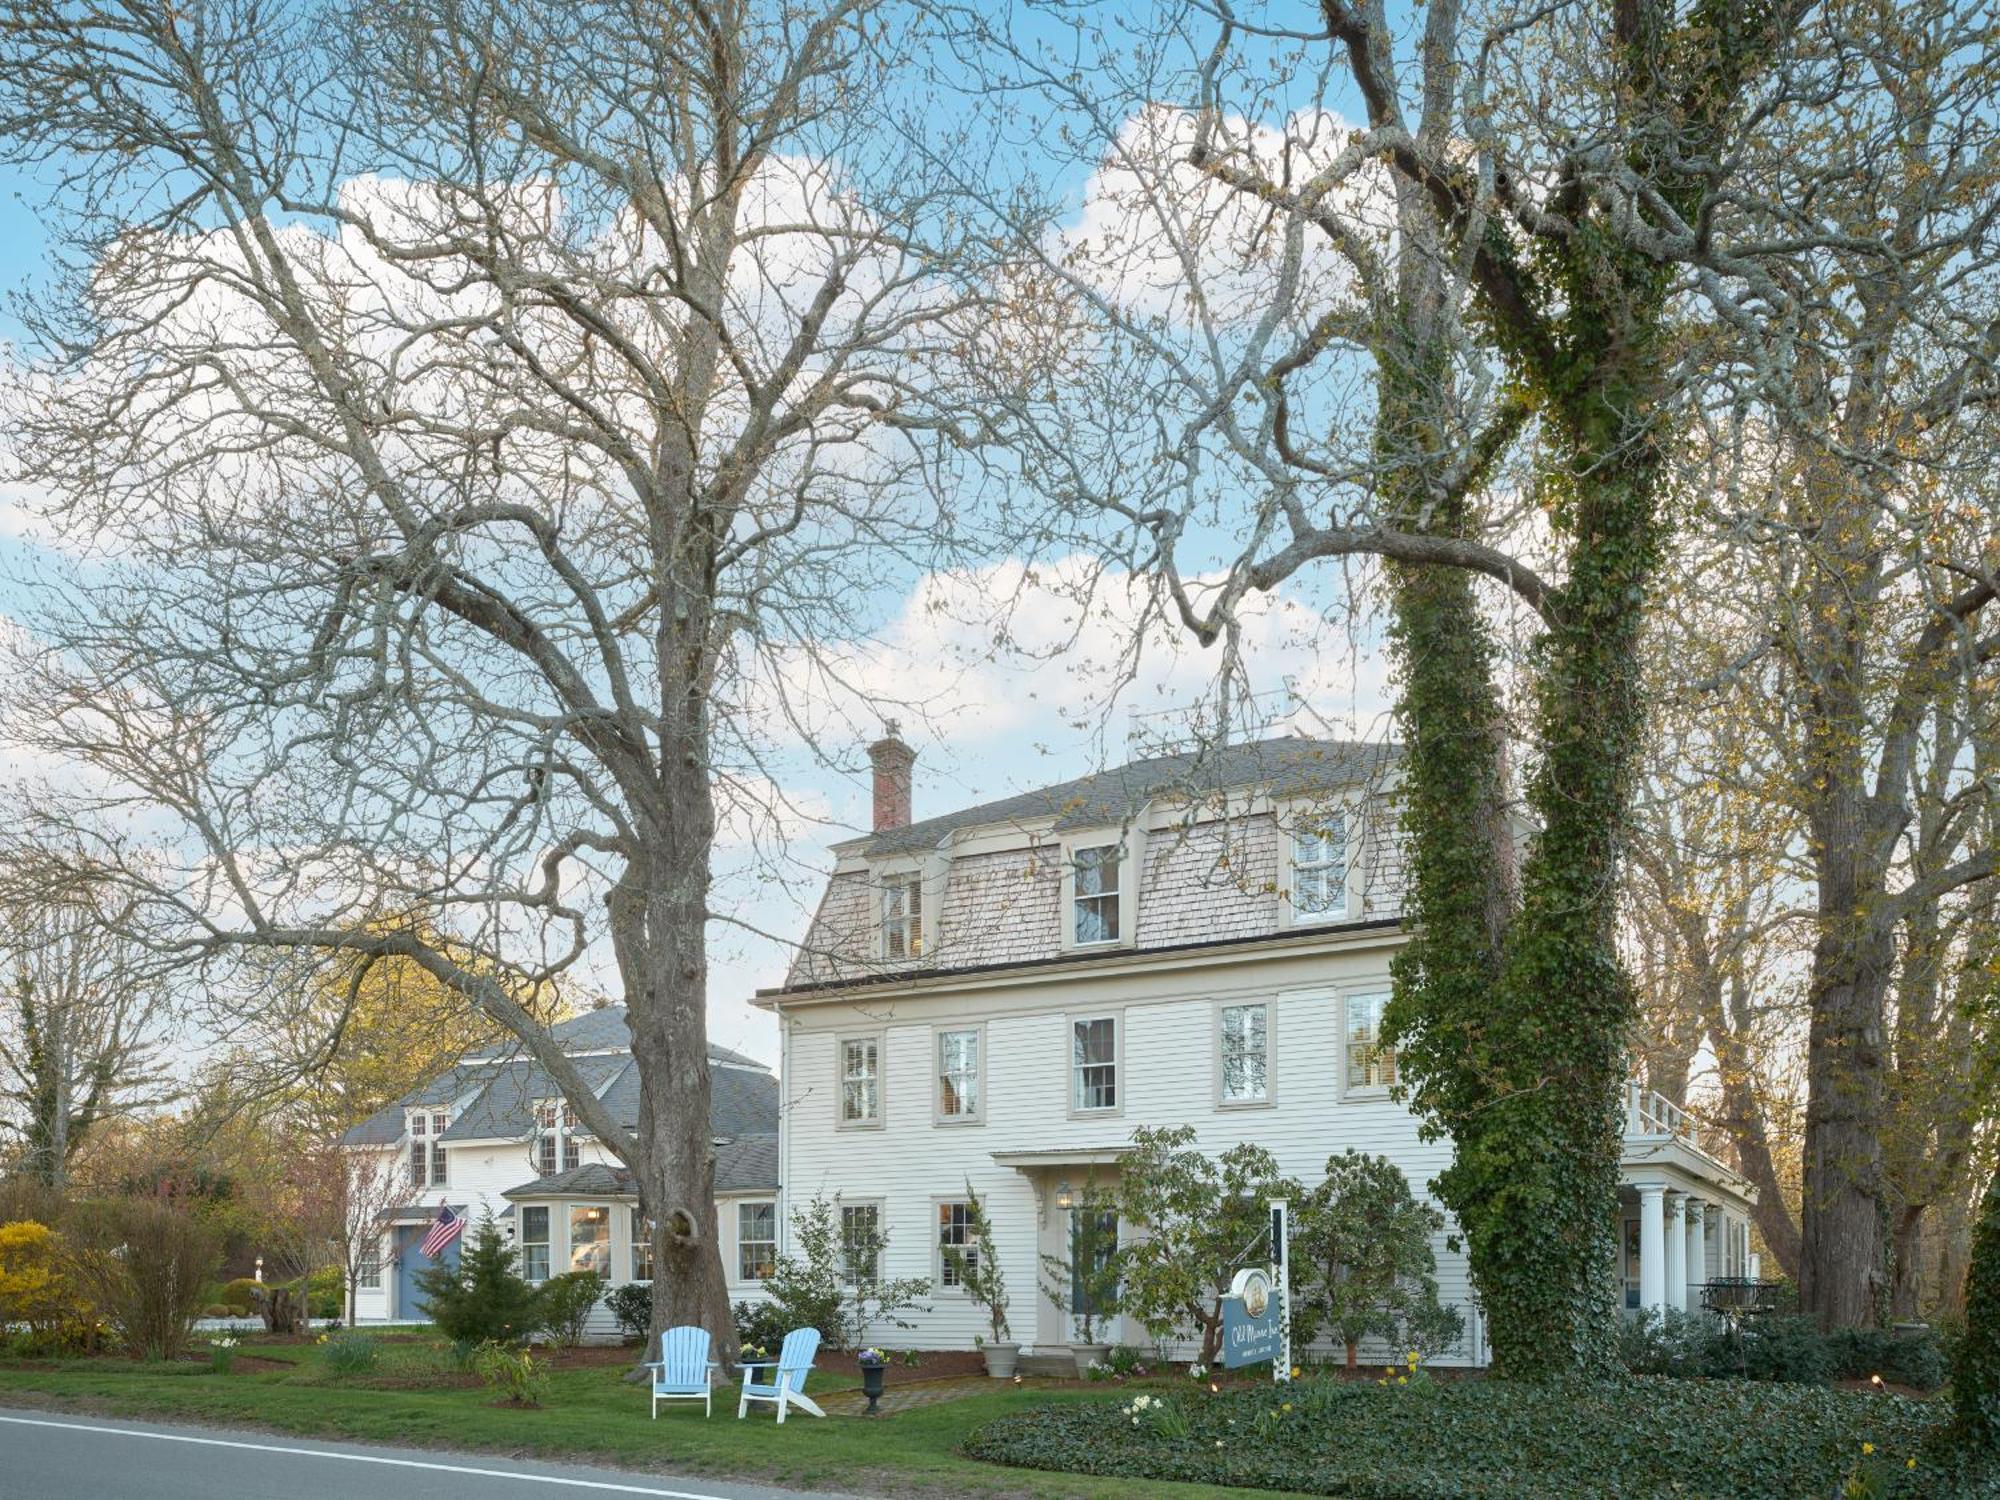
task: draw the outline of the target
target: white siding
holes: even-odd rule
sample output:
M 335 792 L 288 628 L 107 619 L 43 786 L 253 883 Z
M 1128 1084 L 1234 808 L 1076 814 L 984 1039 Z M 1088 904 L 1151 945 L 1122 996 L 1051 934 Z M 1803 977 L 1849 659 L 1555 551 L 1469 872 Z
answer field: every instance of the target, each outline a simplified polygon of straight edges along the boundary
M 1192 1124 L 1207 1152 L 1252 1139 L 1273 1150 L 1283 1171 L 1310 1184 L 1321 1176 L 1326 1158 L 1349 1147 L 1394 1158 L 1419 1196 L 1447 1159 L 1445 1146 L 1419 1142 L 1413 1117 L 1386 1099 L 1342 1099 L 1339 1003 L 1345 991 L 1386 988 L 1391 941 L 1344 953 L 1278 957 L 1114 979 L 1074 973 L 1061 984 L 990 985 L 974 994 L 941 987 L 918 1000 L 800 1008 L 788 1017 L 787 1207 L 794 1212 L 818 1192 L 884 1203 L 888 1276 L 931 1276 L 936 1202 L 961 1196 L 968 1180 L 984 1198 L 1011 1295 L 1014 1338 L 1032 1345 L 1039 1325 L 1038 1190 L 1062 1174 L 1080 1187 L 1082 1169 L 1034 1177 L 993 1161 L 993 1152 L 1122 1148 L 1135 1126 Z M 1215 1107 L 1215 1000 L 1223 997 L 1262 998 L 1272 1004 L 1274 1106 L 1257 1109 Z M 984 1021 L 987 1041 L 987 1121 L 981 1125 L 933 1124 L 931 1070 L 932 1024 L 967 1015 Z M 1112 1118 L 1073 1118 L 1069 1109 L 1069 1017 L 1101 1010 L 1123 1012 L 1121 1112 Z M 835 1035 L 855 1028 L 879 1029 L 885 1037 L 884 1127 L 867 1131 L 835 1129 Z M 909 1347 L 968 1347 L 986 1325 L 980 1309 L 955 1291 L 939 1290 L 913 1330 L 878 1327 L 869 1335 L 879 1343 Z M 1463 1261 L 1438 1238 L 1441 1295 L 1454 1304 L 1469 1301 Z M 1128 1323 L 1123 1340 L 1144 1343 L 1143 1331 Z

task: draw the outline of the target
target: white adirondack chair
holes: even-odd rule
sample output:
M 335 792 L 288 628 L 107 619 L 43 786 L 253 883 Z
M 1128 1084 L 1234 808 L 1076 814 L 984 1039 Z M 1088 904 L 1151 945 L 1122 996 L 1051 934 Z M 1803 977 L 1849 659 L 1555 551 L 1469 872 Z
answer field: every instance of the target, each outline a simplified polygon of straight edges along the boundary
M 652 1375 L 652 1416 L 655 1420 L 661 1400 L 702 1400 L 705 1416 L 712 1414 L 712 1393 L 714 1364 L 709 1357 L 711 1337 L 708 1331 L 700 1327 L 685 1326 L 668 1329 L 661 1337 L 659 1359 L 645 1365 Z
M 783 1341 L 774 1372 L 767 1383 L 753 1378 L 760 1371 L 772 1368 L 766 1365 L 744 1365 L 738 1419 L 745 1417 L 751 1401 L 766 1401 L 775 1404 L 777 1423 L 783 1424 L 789 1407 L 794 1407 L 819 1418 L 825 1414 L 813 1400 L 804 1395 L 803 1388 L 820 1343 L 820 1332 L 812 1328 L 801 1328 L 789 1332 Z

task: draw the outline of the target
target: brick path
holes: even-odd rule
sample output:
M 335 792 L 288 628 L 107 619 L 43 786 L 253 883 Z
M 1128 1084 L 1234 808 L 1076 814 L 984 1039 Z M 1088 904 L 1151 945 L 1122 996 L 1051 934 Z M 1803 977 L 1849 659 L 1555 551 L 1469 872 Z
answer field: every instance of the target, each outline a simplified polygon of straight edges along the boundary
M 877 1416 L 887 1416 L 908 1410 L 937 1405 L 974 1395 L 985 1394 L 1009 1388 L 1010 1383 L 982 1375 L 946 1377 L 927 1381 L 915 1381 L 888 1387 L 879 1400 Z M 857 1387 L 815 1396 L 829 1416 L 858 1416 L 866 1413 L 867 1399 Z M 1018 1382 L 1020 1387 L 1030 1389 L 1053 1389 L 1076 1383 L 1031 1377 Z

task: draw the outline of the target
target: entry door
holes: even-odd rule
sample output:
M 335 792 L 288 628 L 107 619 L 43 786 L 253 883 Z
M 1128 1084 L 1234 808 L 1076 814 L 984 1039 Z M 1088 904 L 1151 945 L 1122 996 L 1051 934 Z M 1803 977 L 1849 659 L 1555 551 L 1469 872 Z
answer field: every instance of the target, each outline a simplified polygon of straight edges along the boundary
M 1069 1320 L 1071 1341 L 1082 1341 L 1081 1315 L 1092 1310 L 1087 1301 L 1088 1261 L 1094 1258 L 1101 1264 L 1115 1255 L 1118 1239 L 1118 1217 L 1115 1210 L 1086 1210 L 1079 1207 L 1070 1210 L 1069 1252 L 1071 1271 Z M 1101 1343 L 1118 1343 L 1115 1317 L 1108 1319 L 1099 1314 L 1093 1341 Z
M 428 1307 L 416 1278 L 417 1274 L 435 1263 L 421 1252 L 421 1242 L 429 1230 L 428 1224 L 396 1227 L 396 1316 L 400 1319 L 423 1319 L 428 1317 Z M 437 1263 L 456 1267 L 462 1235 L 444 1248 Z

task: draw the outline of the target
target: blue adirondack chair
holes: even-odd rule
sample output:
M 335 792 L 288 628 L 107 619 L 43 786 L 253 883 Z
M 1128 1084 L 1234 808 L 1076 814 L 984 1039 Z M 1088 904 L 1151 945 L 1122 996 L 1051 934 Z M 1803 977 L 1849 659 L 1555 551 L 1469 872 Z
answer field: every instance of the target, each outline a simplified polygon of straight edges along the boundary
M 821 1339 L 818 1329 L 802 1328 L 787 1333 L 774 1369 L 769 1365 L 744 1365 L 738 1416 L 742 1419 L 752 1401 L 766 1401 L 775 1404 L 777 1422 L 783 1424 L 789 1407 L 795 1407 L 814 1416 L 825 1416 L 817 1404 L 802 1393 Z M 755 1378 L 764 1371 L 771 1371 L 768 1381 Z
M 715 1366 L 709 1357 L 711 1337 L 708 1331 L 700 1327 L 685 1326 L 668 1329 L 660 1338 L 660 1359 L 646 1364 L 652 1375 L 652 1416 L 656 1419 L 661 1400 L 702 1400 L 705 1416 L 712 1413 L 712 1377 Z

